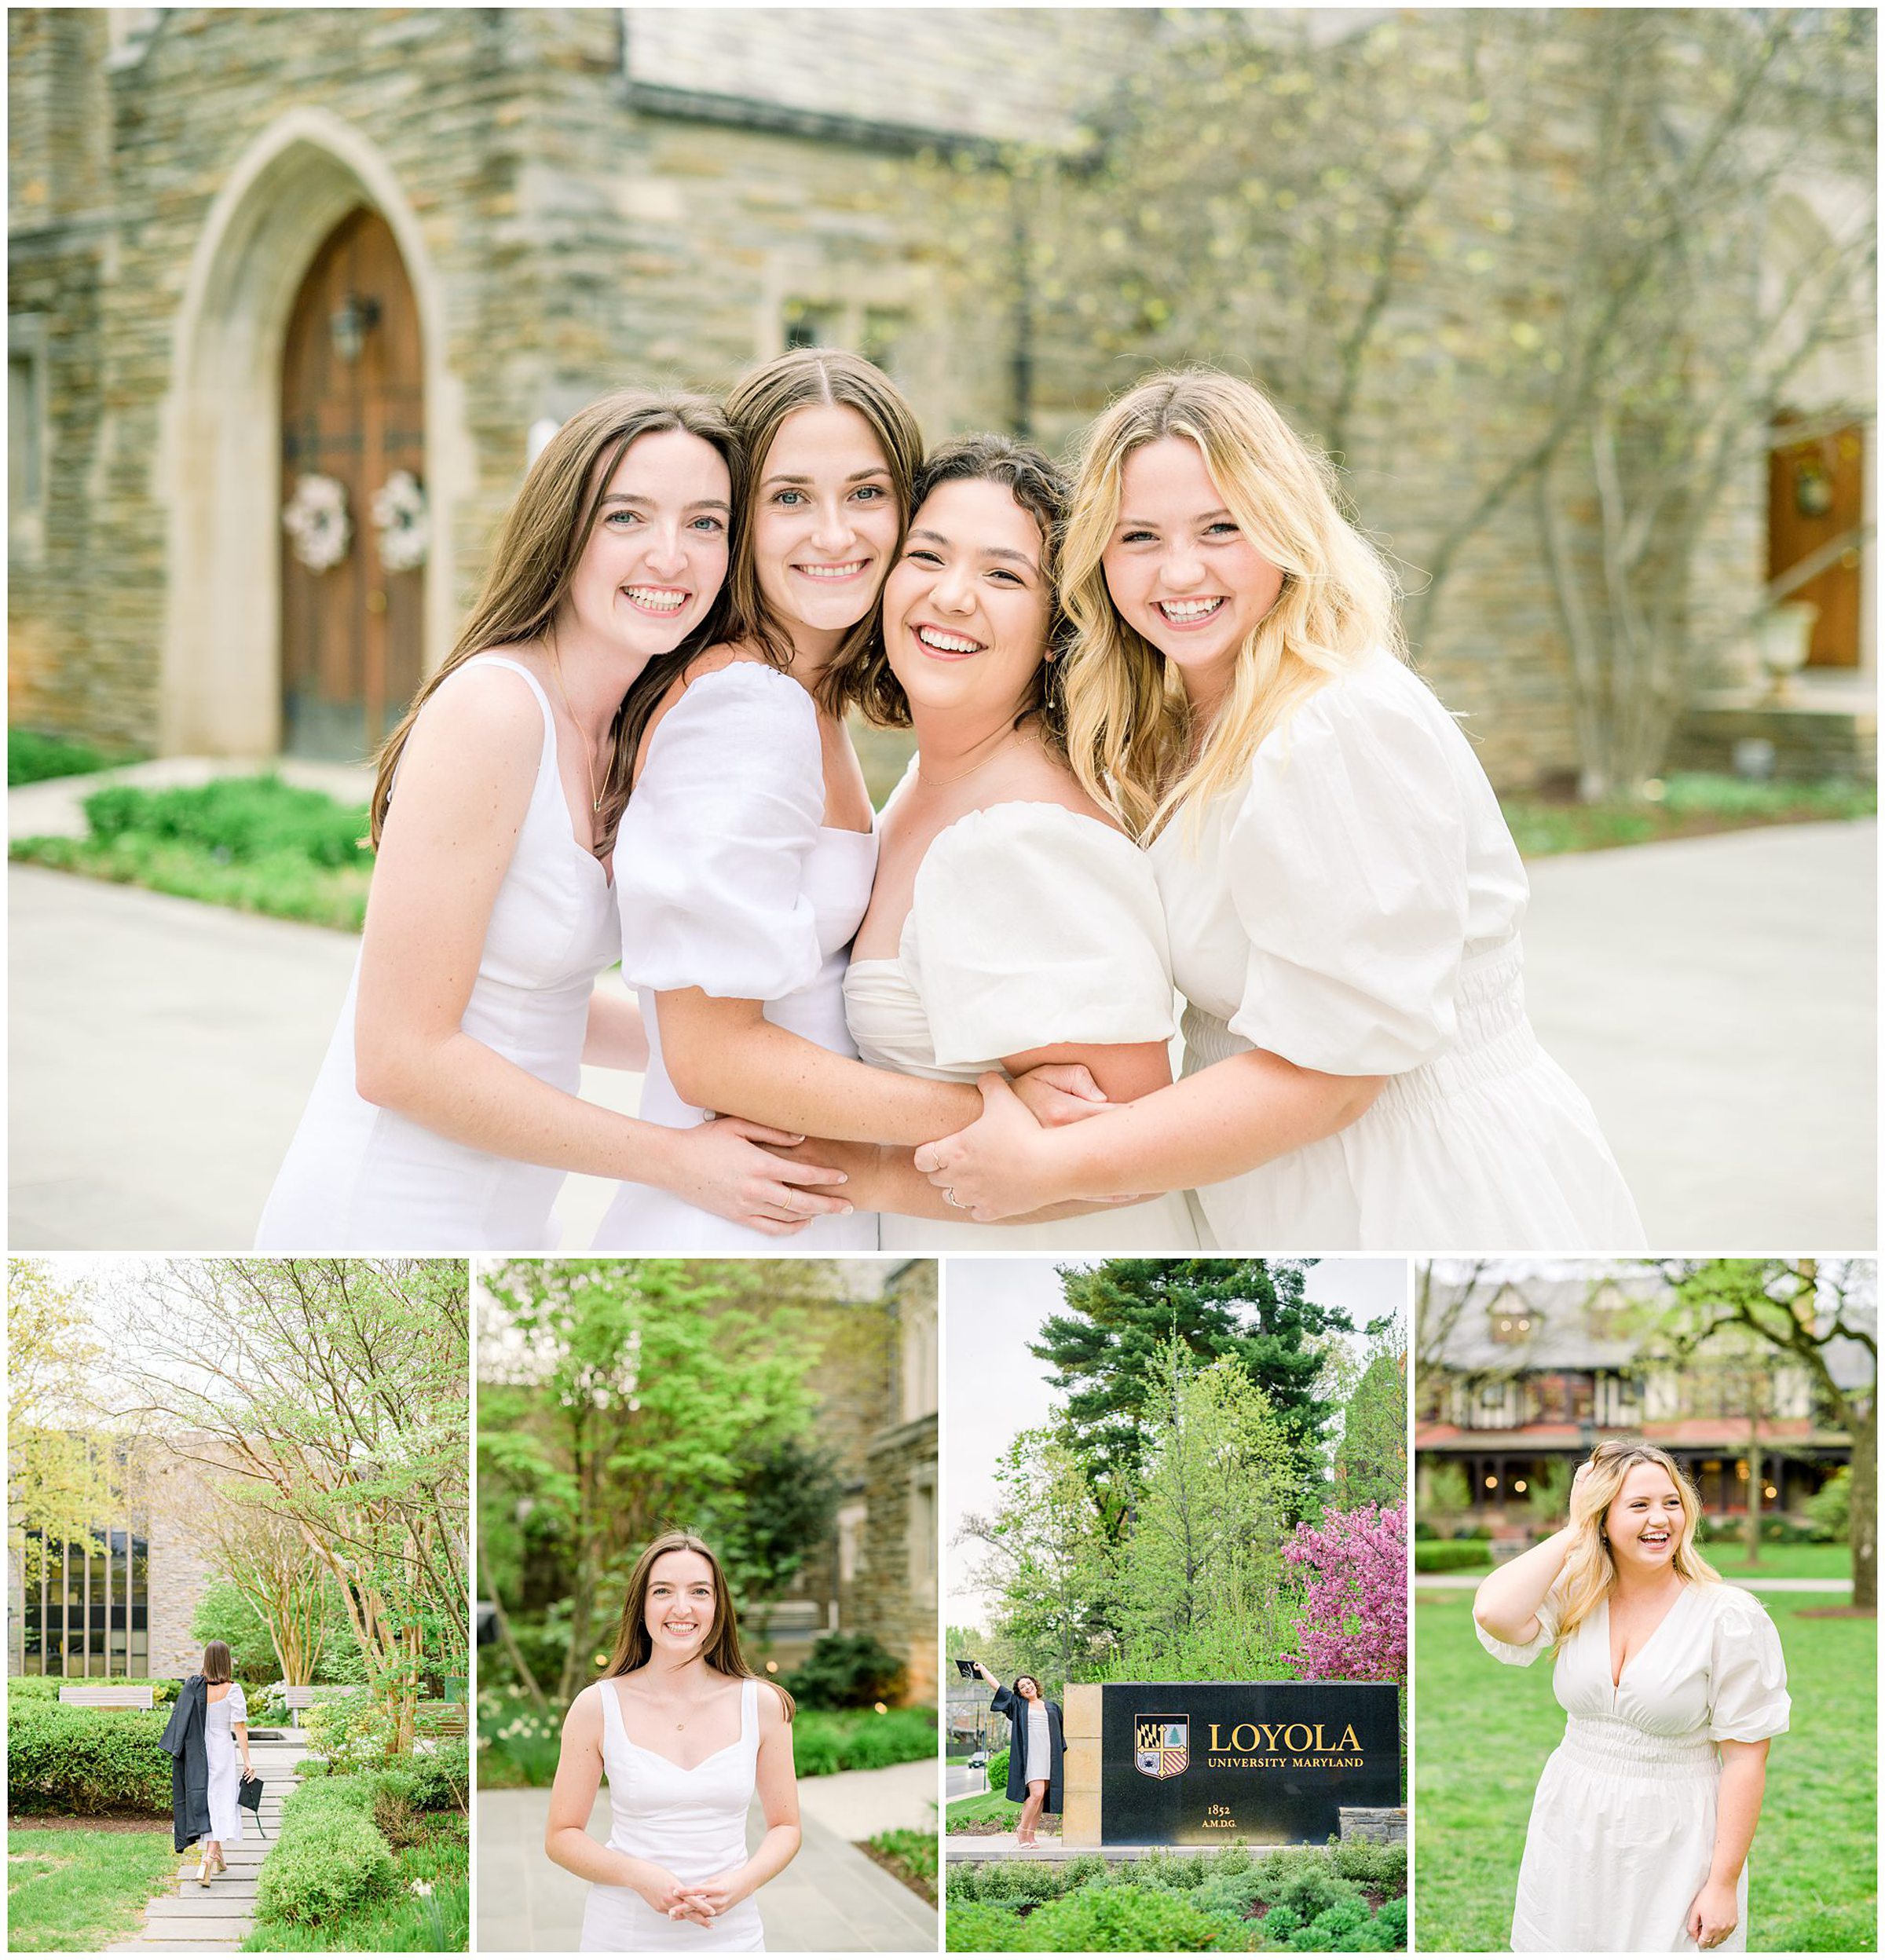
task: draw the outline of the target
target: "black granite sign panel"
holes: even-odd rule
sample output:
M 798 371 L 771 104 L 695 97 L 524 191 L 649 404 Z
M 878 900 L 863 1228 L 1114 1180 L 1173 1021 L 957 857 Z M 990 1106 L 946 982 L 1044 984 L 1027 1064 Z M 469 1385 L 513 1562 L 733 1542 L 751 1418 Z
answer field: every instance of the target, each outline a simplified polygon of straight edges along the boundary
M 1245 1684 L 1107 1684 L 1102 1689 L 1100 1833 L 1103 1843 L 1221 1844 L 1243 1839 L 1254 1842 L 1324 1842 L 1338 1830 L 1341 1806 L 1392 1807 L 1400 1804 L 1397 1691 L 1391 1684 L 1292 1682 Z

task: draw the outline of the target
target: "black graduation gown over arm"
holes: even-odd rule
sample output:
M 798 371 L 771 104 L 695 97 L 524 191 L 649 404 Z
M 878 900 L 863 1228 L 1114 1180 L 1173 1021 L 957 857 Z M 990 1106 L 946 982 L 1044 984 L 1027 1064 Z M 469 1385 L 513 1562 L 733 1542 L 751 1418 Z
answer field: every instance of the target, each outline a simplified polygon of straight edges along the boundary
M 159 1746 L 173 1758 L 173 1848 L 179 1853 L 211 1834 L 207 1794 L 207 1685 L 201 1675 L 192 1675 L 185 1681 Z
M 1009 1801 L 1024 1804 L 1028 1794 L 1026 1772 L 1027 1731 L 1029 1703 L 1008 1687 L 997 1688 L 991 1702 L 991 1712 L 1007 1717 L 1011 1725 L 1008 1772 L 1005 1794 Z M 1058 1702 L 1045 1702 L 1050 1748 L 1051 1777 L 1044 1813 L 1060 1814 L 1063 1808 L 1063 1775 L 1064 1747 L 1061 1710 Z

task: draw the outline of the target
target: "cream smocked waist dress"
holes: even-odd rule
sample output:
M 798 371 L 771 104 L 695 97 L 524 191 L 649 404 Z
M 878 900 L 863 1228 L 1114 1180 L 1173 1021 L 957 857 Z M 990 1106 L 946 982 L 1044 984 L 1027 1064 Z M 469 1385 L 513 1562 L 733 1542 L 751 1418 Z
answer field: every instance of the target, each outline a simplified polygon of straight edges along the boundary
M 866 1062 L 908 1075 L 965 1082 L 1002 1067 L 1001 1059 L 1060 1044 L 1108 1045 L 1168 1040 L 1174 1030 L 1174 1000 L 1158 889 L 1144 854 L 1111 826 L 1055 804 L 1016 801 L 969 814 L 934 839 L 919 867 L 896 957 L 852 960 L 844 984 L 849 1028 Z M 1140 1251 L 1195 1249 L 1198 1237 L 1182 1193 L 1041 1225 L 987 1224 L 882 1215 L 880 1242 L 886 1250 Z
M 1524 872 L 1490 785 L 1464 735 L 1429 689 L 1397 659 L 1380 651 L 1326 684 L 1261 745 L 1244 783 L 1195 814 L 1180 809 L 1148 847 L 1167 915 L 1174 978 L 1188 1005 L 1183 1021 L 1187 1074 L 1256 1048 L 1314 1071 L 1389 1078 L 1371 1109 L 1338 1134 L 1195 1194 L 1203 1242 L 1224 1249 L 1628 1252 L 1645 1244 L 1634 1204 L 1587 1100 L 1540 1047 L 1525 1013 L 1519 930 L 1528 897 Z
M 1553 1672 L 1554 1695 L 1568 1715 L 1565 1737 L 1543 1767 L 1532 1807 L 1518 1882 L 1511 1942 L 1513 1951 L 1696 1952 L 1683 1922 L 1712 1863 L 1722 1741 L 1762 1741 L 1784 1732 L 1791 1716 L 1784 1659 L 1773 1622 L 1754 1596 L 1729 1585 L 1691 1583 L 1612 1686 L 1608 1603 L 1587 1616 L 1559 1653 Z M 1487 1651 L 1506 1663 L 1526 1666 L 1551 1648 L 1561 1603 L 1555 1594 L 1539 1609 L 1538 1635 L 1521 1647 L 1477 1631 Z M 1715 1951 L 1748 1950 L 1748 1871 L 1739 1880 L 1737 1928 Z

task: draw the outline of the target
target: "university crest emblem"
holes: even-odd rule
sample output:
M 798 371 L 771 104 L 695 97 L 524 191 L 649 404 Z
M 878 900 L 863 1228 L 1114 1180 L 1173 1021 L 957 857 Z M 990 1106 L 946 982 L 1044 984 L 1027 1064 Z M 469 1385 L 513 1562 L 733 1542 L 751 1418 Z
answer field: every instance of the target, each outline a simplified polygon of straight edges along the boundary
M 1140 1773 L 1155 1779 L 1165 1779 L 1180 1775 L 1189 1764 L 1188 1717 L 1154 1714 L 1136 1716 L 1134 1766 Z

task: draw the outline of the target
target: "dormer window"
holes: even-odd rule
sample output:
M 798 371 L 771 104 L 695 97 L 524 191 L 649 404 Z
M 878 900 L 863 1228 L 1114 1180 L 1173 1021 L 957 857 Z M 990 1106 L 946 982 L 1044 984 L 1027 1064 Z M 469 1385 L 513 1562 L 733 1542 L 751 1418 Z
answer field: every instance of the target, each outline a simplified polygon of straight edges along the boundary
M 1492 1333 L 1494 1340 L 1504 1344 L 1520 1343 L 1528 1339 L 1534 1326 L 1533 1316 L 1527 1311 L 1496 1311 L 1492 1318 Z

